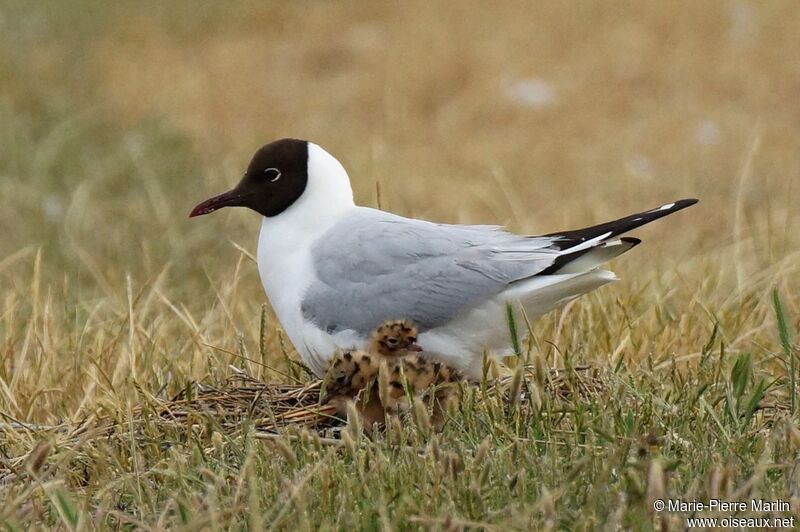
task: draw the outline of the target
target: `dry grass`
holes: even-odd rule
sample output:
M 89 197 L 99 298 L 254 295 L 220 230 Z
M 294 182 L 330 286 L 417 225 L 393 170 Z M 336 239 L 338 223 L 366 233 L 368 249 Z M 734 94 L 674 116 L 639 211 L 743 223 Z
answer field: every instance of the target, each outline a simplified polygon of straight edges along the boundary
M 796 497 L 797 409 L 792 406 L 794 339 L 781 339 L 771 293 L 782 295 L 786 333 L 800 329 L 800 185 L 799 12 L 793 2 L 486 3 L 312 3 L 254 4 L 5 2 L 0 5 L 0 414 L 5 425 L 74 426 L 90 418 L 151 420 L 111 438 L 69 438 L 66 432 L 7 430 L 0 439 L 0 467 L 17 478 L 0 486 L 0 522 L 12 529 L 35 525 L 65 528 L 182 527 L 369 528 L 650 528 L 660 523 L 648 510 L 648 497 L 660 492 L 687 497 Z M 433 437 L 412 424 L 369 443 L 352 434 L 345 447 L 317 445 L 312 434 L 264 443 L 250 420 L 233 430 L 208 413 L 197 413 L 197 430 L 163 425 L 150 398 L 173 397 L 194 382 L 220 387 L 240 368 L 260 381 L 274 383 L 306 378 L 292 363 L 296 356 L 267 308 L 252 260 L 257 221 L 251 212 L 228 212 L 189 222 L 190 206 L 234 182 L 257 145 L 282 135 L 314 139 L 341 159 L 351 174 L 359 201 L 375 206 L 378 183 L 383 209 L 448 222 L 505 223 L 515 230 L 536 233 L 589 224 L 682 197 L 700 197 L 700 205 L 636 232 L 645 243 L 612 266 L 623 279 L 533 324 L 529 352 L 550 367 L 590 364 L 610 376 L 611 385 L 594 398 L 568 397 L 569 409 L 542 393 L 540 403 L 514 409 L 481 389 L 468 393 L 443 434 Z

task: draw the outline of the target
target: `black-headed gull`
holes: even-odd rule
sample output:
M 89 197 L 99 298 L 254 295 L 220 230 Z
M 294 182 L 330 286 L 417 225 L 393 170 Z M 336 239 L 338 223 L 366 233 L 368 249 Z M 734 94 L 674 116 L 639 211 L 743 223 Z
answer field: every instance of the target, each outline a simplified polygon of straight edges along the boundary
M 285 138 L 264 146 L 256 152 L 238 186 L 193 208 L 190 216 L 204 215 L 229 205 L 247 207 L 263 215 L 256 259 L 264 289 L 285 331 L 307 365 L 319 376 L 324 375 L 328 361 L 337 349 L 365 348 L 374 329 L 388 319 L 410 319 L 419 329 L 418 342 L 425 356 L 437 358 L 473 377 L 479 377 L 485 352 L 503 355 L 511 352 L 511 340 L 506 321 L 507 303 L 531 320 L 574 298 L 618 278 L 598 266 L 636 246 L 640 241 L 618 235 L 694 204 L 698 200 L 686 199 L 592 227 L 538 236 L 513 235 L 499 227 L 438 224 L 355 205 L 347 171 L 331 154 L 312 142 Z

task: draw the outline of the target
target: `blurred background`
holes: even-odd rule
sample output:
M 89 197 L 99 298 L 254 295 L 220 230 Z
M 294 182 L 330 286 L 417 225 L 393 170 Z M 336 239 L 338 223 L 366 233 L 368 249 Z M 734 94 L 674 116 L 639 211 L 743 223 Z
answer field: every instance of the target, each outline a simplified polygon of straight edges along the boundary
M 798 288 L 800 169 L 800 11 L 793 1 L 511 2 L 129 2 L 0 0 L 0 328 L 5 354 L 0 356 L 0 407 L 21 416 L 70 411 L 132 378 L 156 389 L 177 376 L 199 378 L 223 372 L 234 358 L 219 349 L 255 354 L 265 341 L 274 350 L 283 343 L 277 322 L 267 313 L 267 334 L 260 338 L 260 310 L 265 300 L 252 259 L 259 225 L 258 215 L 237 208 L 189 221 L 190 207 L 236 183 L 254 150 L 270 140 L 290 136 L 314 140 L 340 159 L 350 173 L 359 202 L 404 215 L 446 222 L 507 224 L 514 231 L 536 234 L 589 225 L 686 197 L 700 197 L 701 204 L 635 232 L 645 243 L 612 266 L 623 279 L 536 325 L 537 336 L 591 359 L 623 354 L 635 358 L 693 357 L 718 322 L 733 349 L 753 349 L 774 335 L 768 293 L 778 286 L 793 316 L 800 315 Z

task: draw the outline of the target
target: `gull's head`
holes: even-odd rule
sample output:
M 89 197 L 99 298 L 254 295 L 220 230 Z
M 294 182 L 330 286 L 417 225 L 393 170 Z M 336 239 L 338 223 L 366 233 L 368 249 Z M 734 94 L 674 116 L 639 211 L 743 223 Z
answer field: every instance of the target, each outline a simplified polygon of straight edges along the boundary
M 317 145 L 307 141 L 287 138 L 266 144 L 255 153 L 238 185 L 231 190 L 211 198 L 197 205 L 190 213 L 190 217 L 205 215 L 225 207 L 247 207 L 268 218 L 277 216 L 300 203 L 319 203 L 353 205 L 353 198 L 347 173 L 336 159 Z

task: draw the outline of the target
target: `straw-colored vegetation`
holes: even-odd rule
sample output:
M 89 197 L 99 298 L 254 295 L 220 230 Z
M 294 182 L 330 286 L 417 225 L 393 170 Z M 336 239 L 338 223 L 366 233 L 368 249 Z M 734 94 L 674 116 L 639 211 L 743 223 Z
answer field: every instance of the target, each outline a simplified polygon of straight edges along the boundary
M 10 530 L 44 526 L 65 529 L 119 528 L 436 529 L 564 529 L 684 527 L 686 514 L 653 514 L 651 500 L 663 497 L 792 500 L 791 515 L 800 515 L 795 336 L 800 321 L 800 61 L 800 12 L 794 2 L 456 2 L 316 3 L 80 2 L 0 0 L 0 523 Z M 538 370 L 500 390 L 469 388 L 441 434 L 433 434 L 419 406 L 403 427 L 396 424 L 370 439 L 350 427 L 338 439 L 297 429 L 275 439 L 250 412 L 175 405 L 171 398 L 203 397 L 245 373 L 263 384 L 307 379 L 266 303 L 252 259 L 258 216 L 239 209 L 189 221 L 193 204 L 233 184 L 258 145 L 284 135 L 311 138 L 327 148 L 349 168 L 358 200 L 406 215 L 458 223 L 504 223 L 517 231 L 542 233 L 594 223 L 682 197 L 700 197 L 701 204 L 635 232 L 645 243 L 612 265 L 622 279 L 532 324 L 532 339 L 520 349 Z M 582 372 L 561 372 L 555 387 L 544 369 L 580 366 L 592 367 L 593 393 L 570 393 Z M 506 400 L 508 388 L 525 391 L 521 400 Z M 181 415 L 164 415 L 165 403 Z

